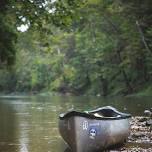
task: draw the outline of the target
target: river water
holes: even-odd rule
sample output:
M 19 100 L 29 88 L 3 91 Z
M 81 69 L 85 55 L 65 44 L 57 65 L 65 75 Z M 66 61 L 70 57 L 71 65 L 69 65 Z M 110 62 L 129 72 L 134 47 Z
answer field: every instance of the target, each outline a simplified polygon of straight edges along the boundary
M 58 129 L 58 115 L 63 112 L 65 112 L 70 109 L 73 109 L 81 111 L 86 110 L 91 110 L 101 106 L 110 105 L 115 107 L 124 112 L 130 112 L 133 116 L 142 115 L 144 110 L 152 106 L 152 98 L 148 97 L 141 98 L 130 98 L 132 97 L 124 98 L 110 98 L 88 97 L 77 97 L 55 96 L 50 96 L 46 97 L 38 96 L 1 96 L 0 99 L 0 152 L 65 152 L 66 146 L 63 141 L 59 134 Z

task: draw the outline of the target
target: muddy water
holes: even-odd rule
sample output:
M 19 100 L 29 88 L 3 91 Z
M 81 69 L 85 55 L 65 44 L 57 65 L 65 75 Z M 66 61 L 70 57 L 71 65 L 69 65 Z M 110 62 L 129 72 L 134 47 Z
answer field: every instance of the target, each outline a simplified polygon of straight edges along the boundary
M 131 113 L 134 116 L 139 116 L 143 115 L 143 110 L 152 107 L 152 98 L 109 98 L 85 97 L 71 97 L 59 96 L 53 97 L 49 96 L 47 97 L 37 96 L 33 97 L 29 96 L 4 96 L 0 98 L 0 152 L 65 152 L 66 146 L 63 141 L 59 134 L 58 129 L 58 117 L 59 113 L 67 111 L 68 109 L 83 110 L 90 110 L 98 107 L 107 105 L 111 105 L 117 108 L 122 111 Z M 137 144 L 136 147 L 141 146 Z

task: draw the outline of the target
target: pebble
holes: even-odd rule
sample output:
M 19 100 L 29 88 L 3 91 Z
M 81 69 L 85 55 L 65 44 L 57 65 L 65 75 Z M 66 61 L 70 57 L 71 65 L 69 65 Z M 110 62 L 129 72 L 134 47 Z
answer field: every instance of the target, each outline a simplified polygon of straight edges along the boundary
M 130 122 L 131 126 L 131 131 L 130 135 L 128 139 L 128 144 L 131 143 L 130 146 L 124 146 L 120 148 L 122 149 L 117 149 L 116 152 L 152 152 L 152 132 L 150 131 L 150 127 L 148 126 L 146 126 L 146 122 L 149 121 L 149 118 L 147 117 L 132 117 L 131 124 Z M 144 145 L 145 143 L 150 146 L 144 148 L 143 149 L 142 144 Z M 152 120 L 151 118 L 150 121 L 151 120 Z
M 136 134 L 135 132 L 132 136 L 132 138 L 138 138 L 146 136 L 145 135 L 145 134 L 138 132 Z
M 143 117 L 139 119 L 139 122 L 143 122 L 147 121 L 147 118 Z
M 146 122 L 146 126 L 151 126 L 152 124 L 152 119 L 151 119 L 147 121 Z

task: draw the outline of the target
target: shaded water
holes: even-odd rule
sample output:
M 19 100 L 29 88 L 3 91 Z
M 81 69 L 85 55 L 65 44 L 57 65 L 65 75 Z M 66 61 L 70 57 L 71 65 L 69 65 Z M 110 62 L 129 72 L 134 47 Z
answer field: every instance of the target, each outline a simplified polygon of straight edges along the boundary
M 67 111 L 69 109 L 73 108 L 76 110 L 90 110 L 98 107 L 107 105 L 111 105 L 117 108 L 122 111 L 130 113 L 135 116 L 138 115 L 142 115 L 144 110 L 152 106 L 151 98 L 108 98 L 84 97 L 67 97 L 63 96 L 53 97 L 39 97 L 41 96 L 33 97 L 18 97 L 7 96 L 3 97 L 0 97 L 0 152 L 64 152 L 64 149 L 66 149 L 66 146 L 63 141 L 59 134 L 58 129 L 58 117 L 59 113 Z

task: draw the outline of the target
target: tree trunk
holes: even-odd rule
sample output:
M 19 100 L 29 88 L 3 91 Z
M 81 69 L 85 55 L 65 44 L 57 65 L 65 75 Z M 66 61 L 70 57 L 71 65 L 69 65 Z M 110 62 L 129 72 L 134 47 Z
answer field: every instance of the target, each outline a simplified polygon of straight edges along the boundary
M 103 76 L 100 77 L 100 78 L 102 85 L 102 94 L 103 96 L 107 96 L 108 94 L 108 83 L 107 79 L 103 78 Z
M 132 93 L 133 91 L 133 89 L 130 83 L 130 81 L 124 68 L 121 68 L 120 71 L 121 71 L 124 78 L 125 84 L 128 92 L 126 93 Z M 124 47 L 122 45 L 117 52 L 118 58 L 120 63 L 122 63 L 123 62 L 120 51 L 123 50 Z M 121 44 L 120 43 L 120 45 L 121 45 Z

